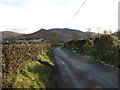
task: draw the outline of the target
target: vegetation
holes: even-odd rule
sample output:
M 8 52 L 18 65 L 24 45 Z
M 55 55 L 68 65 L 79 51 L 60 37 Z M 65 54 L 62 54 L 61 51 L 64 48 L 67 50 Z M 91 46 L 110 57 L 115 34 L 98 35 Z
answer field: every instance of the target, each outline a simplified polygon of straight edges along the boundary
M 54 86 L 54 81 L 52 73 L 51 67 L 54 66 L 54 62 L 53 64 L 50 59 L 47 55 L 46 53 L 50 52 L 50 49 L 48 48 L 52 47 L 48 44 L 12 44 L 6 45 L 7 44 L 3 45 L 2 56 L 2 68 L 3 82 L 2 84 L 3 88 L 53 88 Z M 46 63 L 48 64 L 45 64 Z
M 120 70 L 120 67 L 117 66 L 119 66 L 118 59 L 120 55 L 119 56 L 120 52 L 119 53 L 120 49 L 120 40 L 118 40 L 118 38 L 109 34 L 106 34 L 102 36 L 94 39 L 95 40 L 87 40 L 89 39 L 82 40 L 70 41 L 66 43 L 65 44 L 64 46 L 69 49 L 74 50 L 78 52 L 92 57 L 101 62 L 103 62 L 107 64 L 111 65 L 116 68 L 119 68 Z
M 64 40 L 63 39 L 64 36 L 63 36 L 61 32 L 57 31 L 51 31 L 49 35 L 49 39 L 51 44 L 56 45 L 62 44 Z
M 44 43 L 42 44 L 47 43 L 49 42 L 45 41 L 40 41 L 28 40 L 13 40 L 9 43 L 14 43 L 18 44 L 23 43 L 36 44 L 41 44 Z
M 112 34 L 114 35 L 120 39 L 120 28 L 117 32 L 116 32 Z

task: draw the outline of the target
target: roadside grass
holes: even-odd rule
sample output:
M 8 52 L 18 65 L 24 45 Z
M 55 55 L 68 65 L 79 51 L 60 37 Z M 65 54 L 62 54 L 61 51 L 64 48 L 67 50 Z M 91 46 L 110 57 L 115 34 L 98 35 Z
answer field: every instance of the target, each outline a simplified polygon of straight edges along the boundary
M 51 61 L 49 55 L 48 57 L 45 51 L 42 55 L 40 53 L 38 56 L 38 60 L 43 61 L 47 63 L 52 66 L 54 66 L 54 63 Z
M 36 61 L 28 60 L 27 62 L 26 60 L 26 65 L 23 67 L 21 69 L 19 73 L 20 74 L 17 74 L 15 82 L 13 83 L 13 87 L 16 88 L 54 88 L 53 79 L 51 72 L 51 69 L 47 66 L 42 64 L 38 61 Z

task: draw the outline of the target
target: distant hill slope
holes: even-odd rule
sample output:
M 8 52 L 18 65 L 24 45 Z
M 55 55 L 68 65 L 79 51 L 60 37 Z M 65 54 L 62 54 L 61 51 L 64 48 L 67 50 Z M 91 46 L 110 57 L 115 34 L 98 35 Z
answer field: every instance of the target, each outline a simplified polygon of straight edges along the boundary
M 52 29 L 47 30 L 45 29 L 41 29 L 33 33 L 27 34 L 23 34 L 14 32 L 6 31 L 2 32 L 3 38 L 6 39 L 29 39 L 27 40 L 32 39 L 43 38 L 47 40 L 49 40 L 51 38 L 51 34 L 52 32 L 56 32 L 61 35 L 63 36 L 61 37 L 64 41 L 73 39 L 73 34 L 76 38 L 76 36 L 80 38 L 87 38 L 89 33 L 88 32 L 84 32 L 79 30 L 70 29 L 66 28 L 54 28 Z M 97 35 L 95 33 L 91 32 L 93 35 Z M 53 35 L 52 38 L 54 37 Z
M 4 32 L 0 32 L 0 37 L 1 35 L 2 39 L 12 39 L 20 35 L 23 35 L 20 33 L 9 31 L 2 31 Z
M 62 34 L 62 38 L 64 38 L 64 40 L 68 40 L 73 38 L 73 34 L 76 33 L 78 35 L 80 36 L 78 37 L 85 38 L 88 36 L 88 32 L 83 32 L 79 30 L 70 29 L 66 28 L 54 28 L 52 29 L 47 30 L 43 29 L 42 29 L 30 34 L 24 34 L 17 37 L 16 39 L 29 39 L 42 38 L 47 39 L 51 37 L 50 33 L 51 35 L 51 32 L 56 32 L 56 31 L 61 33 Z M 94 33 L 90 32 L 93 34 L 96 34 Z

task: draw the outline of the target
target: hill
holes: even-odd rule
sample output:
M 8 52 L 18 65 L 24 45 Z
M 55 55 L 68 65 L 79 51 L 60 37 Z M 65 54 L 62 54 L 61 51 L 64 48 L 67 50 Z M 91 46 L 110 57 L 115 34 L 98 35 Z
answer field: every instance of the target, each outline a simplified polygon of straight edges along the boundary
M 60 37 L 60 35 L 61 35 L 64 41 L 65 40 L 70 40 L 74 38 L 72 37 L 79 38 L 87 38 L 87 37 L 89 33 L 88 32 L 84 32 L 79 30 L 70 29 L 66 28 L 55 28 L 47 30 L 45 29 L 41 29 L 33 33 L 28 34 L 24 34 L 17 37 L 14 39 L 29 39 L 27 40 L 32 39 L 43 38 L 47 40 L 49 40 L 53 35 L 53 33 L 57 35 L 58 33 Z M 91 32 L 91 34 L 97 35 L 95 33 Z
M 9 31 L 2 31 L 4 32 L 0 32 L 0 37 L 1 35 L 2 39 L 12 39 L 20 35 L 23 35 L 20 33 Z

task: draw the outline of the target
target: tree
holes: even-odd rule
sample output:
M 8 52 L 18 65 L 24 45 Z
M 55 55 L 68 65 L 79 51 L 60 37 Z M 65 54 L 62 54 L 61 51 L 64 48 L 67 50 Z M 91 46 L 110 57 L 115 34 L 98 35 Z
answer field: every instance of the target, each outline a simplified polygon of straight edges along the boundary
M 87 28 L 87 34 L 88 32 L 87 37 L 87 39 L 90 39 L 92 37 L 91 28 Z
M 77 32 L 73 32 L 72 37 L 73 40 L 77 40 L 80 39 L 80 34 Z
M 100 33 L 101 27 L 99 27 L 97 28 L 98 34 L 98 38 L 100 35 Z
M 106 30 L 104 30 L 103 32 L 104 34 L 108 34 L 110 33 Z
M 109 30 L 109 34 L 112 34 L 112 30 Z
M 49 35 L 49 39 L 52 44 L 59 44 L 63 42 L 63 36 L 61 32 L 57 31 L 51 31 Z

